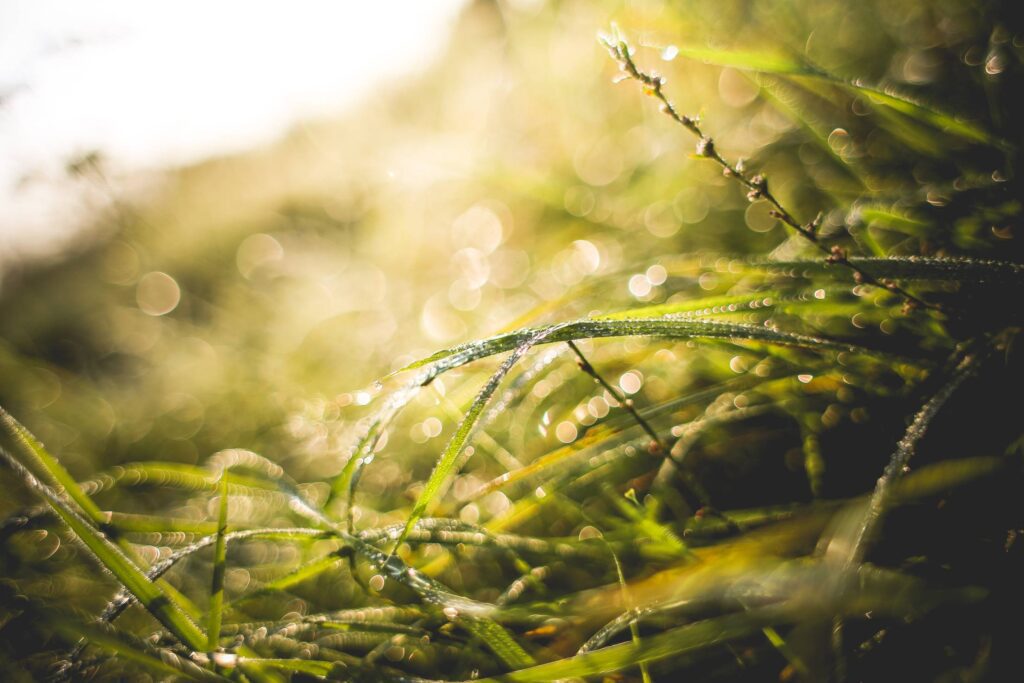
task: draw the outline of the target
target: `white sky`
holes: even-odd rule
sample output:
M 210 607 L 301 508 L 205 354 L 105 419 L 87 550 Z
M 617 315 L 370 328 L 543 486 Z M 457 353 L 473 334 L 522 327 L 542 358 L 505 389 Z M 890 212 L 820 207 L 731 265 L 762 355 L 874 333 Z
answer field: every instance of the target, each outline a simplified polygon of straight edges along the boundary
M 466 0 L 294 0 L 290 2 L 255 0 L 179 0 L 159 3 L 124 0 L 0 0 L 0 262 L 21 252 L 46 252 L 81 223 L 81 202 L 64 169 L 73 157 L 97 149 L 118 173 L 194 162 L 211 155 L 241 150 L 277 138 L 299 119 L 337 112 L 367 93 L 378 78 L 420 68 L 445 45 L 451 24 Z

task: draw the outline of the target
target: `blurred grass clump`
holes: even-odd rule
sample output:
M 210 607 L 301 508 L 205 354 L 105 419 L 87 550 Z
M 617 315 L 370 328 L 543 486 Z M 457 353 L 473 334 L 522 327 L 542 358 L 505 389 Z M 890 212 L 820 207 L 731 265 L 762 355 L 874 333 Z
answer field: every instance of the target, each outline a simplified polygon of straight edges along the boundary
M 0 300 L 3 436 L 0 665 L 4 678 L 447 679 L 553 680 L 603 676 L 648 680 L 899 680 L 1007 680 L 1021 676 L 1013 626 L 1022 605 L 1019 303 L 1024 284 L 1018 159 L 1023 30 L 1014 2 L 737 2 L 475 2 L 465 12 L 444 57 L 412 83 L 387 85 L 344 120 L 308 123 L 270 149 L 169 172 L 152 196 L 118 199 L 83 247 L 56 262 L 6 266 Z

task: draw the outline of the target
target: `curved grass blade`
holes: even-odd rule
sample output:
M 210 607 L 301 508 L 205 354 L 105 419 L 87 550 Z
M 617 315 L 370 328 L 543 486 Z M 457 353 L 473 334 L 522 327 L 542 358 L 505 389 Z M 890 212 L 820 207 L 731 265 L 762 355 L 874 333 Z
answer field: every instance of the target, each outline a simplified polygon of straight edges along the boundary
M 273 592 L 286 591 L 306 581 L 319 575 L 333 567 L 342 561 L 344 554 L 340 551 L 335 551 L 304 564 L 290 572 L 271 581 L 232 602 L 230 606 L 235 607 L 240 604 Z
M 238 657 L 236 664 L 239 669 L 248 672 L 266 672 L 267 670 L 310 675 L 324 677 L 329 675 L 338 667 L 344 667 L 340 663 L 334 662 L 293 658 L 276 659 L 272 658 L 250 657 Z
M 649 319 L 629 319 L 620 320 L 586 319 L 556 325 L 525 329 L 446 349 L 406 366 L 403 371 L 430 365 L 437 374 L 476 360 L 516 348 L 534 336 L 544 332 L 549 333 L 536 343 L 543 344 L 590 338 L 645 336 L 673 339 L 746 341 L 820 350 L 847 351 L 857 353 L 871 353 L 875 351 L 851 343 L 771 329 L 762 326 L 703 320 Z
M 478 394 L 444 450 L 415 504 L 406 522 L 403 532 L 396 540 L 394 548 L 399 547 L 438 495 L 450 477 L 457 469 L 456 465 L 462 451 L 473 431 L 478 420 L 493 394 L 516 362 L 531 348 L 559 331 L 563 326 L 556 325 L 537 330 L 518 345 L 492 376 Z
M 325 509 L 335 498 L 341 498 L 342 506 L 340 515 L 344 528 L 349 531 L 353 531 L 352 506 L 352 501 L 361 470 L 368 464 L 367 456 L 372 453 L 381 433 L 383 426 L 380 421 L 375 421 L 369 428 L 366 433 L 356 444 L 341 472 L 331 483 L 330 495 L 325 503 Z
M 104 624 L 87 625 L 54 619 L 52 623 L 56 630 L 70 639 L 82 638 L 94 645 L 110 652 L 122 659 L 136 663 L 156 674 L 176 680 L 209 681 L 225 681 L 230 680 L 166 649 L 158 649 L 139 639 L 130 637 Z M 57 677 L 64 675 L 63 671 L 57 673 Z
M 370 419 L 356 441 L 342 470 L 332 481 L 329 495 L 324 507 L 326 508 L 335 500 L 340 498 L 342 505 L 341 515 L 343 527 L 346 531 L 353 531 L 352 502 L 362 471 L 373 459 L 375 449 L 384 431 L 397 414 L 413 399 L 422 387 L 429 384 L 439 373 L 431 369 L 427 369 L 401 388 L 391 393 L 384 403 Z
M 916 217 L 892 207 L 878 204 L 859 205 L 855 210 L 854 220 L 870 225 L 876 225 L 885 229 L 920 238 L 927 238 L 934 232 L 935 226 L 933 222 Z

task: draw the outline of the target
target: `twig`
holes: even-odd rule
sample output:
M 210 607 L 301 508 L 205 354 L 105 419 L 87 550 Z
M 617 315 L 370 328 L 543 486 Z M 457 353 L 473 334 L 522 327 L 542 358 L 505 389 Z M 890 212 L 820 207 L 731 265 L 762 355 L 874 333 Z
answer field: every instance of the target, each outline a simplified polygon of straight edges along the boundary
M 667 460 L 676 463 L 666 443 L 645 418 L 636 410 L 634 402 L 608 382 L 587 359 L 573 341 L 567 341 L 568 345 L 577 357 L 577 364 L 583 372 L 590 376 L 614 398 L 628 412 L 651 439 L 648 449 L 652 455 L 661 455 Z M 700 507 L 695 511 L 698 516 L 711 514 L 725 522 L 732 531 L 739 532 L 741 528 L 726 515 L 713 507 L 695 482 L 690 481 L 681 468 L 677 465 L 687 502 L 700 501 Z
M 642 417 L 636 409 L 633 401 L 627 397 L 612 385 L 593 367 L 573 341 L 568 341 L 567 344 L 577 357 L 577 364 L 583 372 L 590 376 L 629 412 L 642 429 L 651 437 L 651 443 L 649 449 L 653 454 L 668 454 L 669 450 L 665 442 L 652 427 L 647 420 Z
M 773 207 L 770 212 L 773 217 L 783 222 L 826 256 L 826 262 L 841 265 L 851 270 L 856 283 L 880 287 L 904 299 L 906 310 L 917 308 L 944 311 L 940 305 L 927 302 L 908 292 L 891 279 L 875 277 L 850 260 L 847 251 L 838 245 L 828 246 L 822 243 L 818 230 L 822 220 L 822 213 L 818 213 L 814 220 L 802 225 L 780 202 L 769 189 L 767 179 L 761 174 L 749 176 L 740 164 L 732 164 L 719 153 L 712 138 L 707 136 L 700 127 L 699 119 L 680 114 L 664 93 L 665 78 L 655 73 L 646 73 L 638 68 L 631 55 L 629 45 L 621 39 L 601 36 L 600 40 L 617 62 L 622 72 L 642 85 L 645 93 L 660 100 L 662 111 L 698 138 L 696 152 L 698 156 L 712 160 L 721 166 L 725 175 L 735 179 L 748 189 L 747 198 L 752 202 L 763 199 Z

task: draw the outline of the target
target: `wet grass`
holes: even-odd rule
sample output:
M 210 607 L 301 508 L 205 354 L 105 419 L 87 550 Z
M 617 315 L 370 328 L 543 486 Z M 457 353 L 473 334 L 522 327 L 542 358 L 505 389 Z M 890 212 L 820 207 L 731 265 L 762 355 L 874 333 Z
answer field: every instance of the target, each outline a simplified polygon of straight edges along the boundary
M 359 325 L 311 325 L 280 385 L 228 388 L 232 374 L 213 376 L 219 399 L 201 392 L 202 368 L 155 346 L 117 355 L 91 325 L 84 365 L 60 364 L 65 347 L 14 323 L 4 346 L 12 382 L 33 388 L 52 373 L 68 386 L 85 377 L 88 398 L 146 376 L 115 364 L 165 363 L 191 393 L 172 402 L 159 429 L 126 419 L 94 439 L 88 411 L 42 400 L 30 413 L 61 443 L 61 421 L 41 418 L 51 404 L 83 425 L 67 447 L 109 448 L 86 464 L 50 448 L 6 411 L 2 413 L 4 483 L 13 493 L 2 528 L 4 578 L 0 586 L 3 671 L 8 677 L 277 680 L 678 680 L 898 680 L 910 669 L 918 680 L 1009 680 L 1021 675 L 1012 620 L 1024 606 L 1019 586 L 1022 551 L 1019 306 L 1024 274 L 1019 242 L 1020 184 L 1013 171 L 1021 134 L 1007 119 L 1022 69 L 1018 35 L 998 2 L 940 19 L 910 1 L 900 21 L 873 4 L 853 23 L 962 28 L 930 56 L 951 68 L 949 80 L 922 94 L 882 83 L 863 54 L 868 80 L 785 48 L 800 35 L 798 18 L 755 13 L 744 27 L 780 31 L 774 49 L 644 46 L 617 29 L 601 39 L 614 60 L 601 75 L 603 98 L 622 97 L 619 124 L 677 154 L 681 143 L 696 150 L 686 181 L 724 198 L 706 221 L 665 242 L 663 215 L 686 216 L 665 159 L 638 163 L 620 183 L 558 182 L 559 199 L 519 178 L 473 180 L 516 188 L 535 225 L 518 246 L 551 239 L 556 257 L 530 252 L 534 279 L 504 288 L 546 292 L 470 341 L 408 349 L 362 392 L 323 395 L 293 410 L 279 404 L 341 376 L 300 358 L 332 344 L 360 359 Z M 245 319 L 226 303 L 276 297 L 298 307 L 302 267 L 260 282 L 255 249 L 271 264 L 301 239 L 283 229 L 235 253 L 246 289 L 195 276 L 191 318 L 160 318 L 161 333 L 179 353 L 204 335 L 220 348 L 219 329 L 240 336 L 238 375 L 269 372 L 261 309 Z M 790 121 L 743 163 L 730 150 L 729 126 L 683 113 L 674 77 L 686 78 L 688 58 L 719 80 L 724 66 L 762 97 L 743 106 L 772 108 Z M 596 190 L 644 196 L 630 228 L 577 204 Z M 998 73 L 972 71 L 962 56 L 980 39 L 1003 62 Z M 958 113 L 939 96 L 944 90 L 987 92 L 986 106 Z M 512 13 L 507 18 L 509 47 L 543 29 Z M 461 250 L 462 278 L 480 273 L 484 244 Z M 303 228 L 314 256 L 337 233 Z M 206 426 L 187 433 L 192 402 L 205 405 Z M 663 17 L 662 35 L 687 35 L 685 20 Z M 453 283 L 451 303 L 485 317 L 489 300 L 474 310 Z M 431 331 L 449 319 L 424 309 L 420 324 Z M 577 157 L 578 175 L 598 177 L 605 158 L 588 167 Z M 616 65 L 635 90 L 604 81 Z M 24 312 L 39 304 L 26 292 Z

